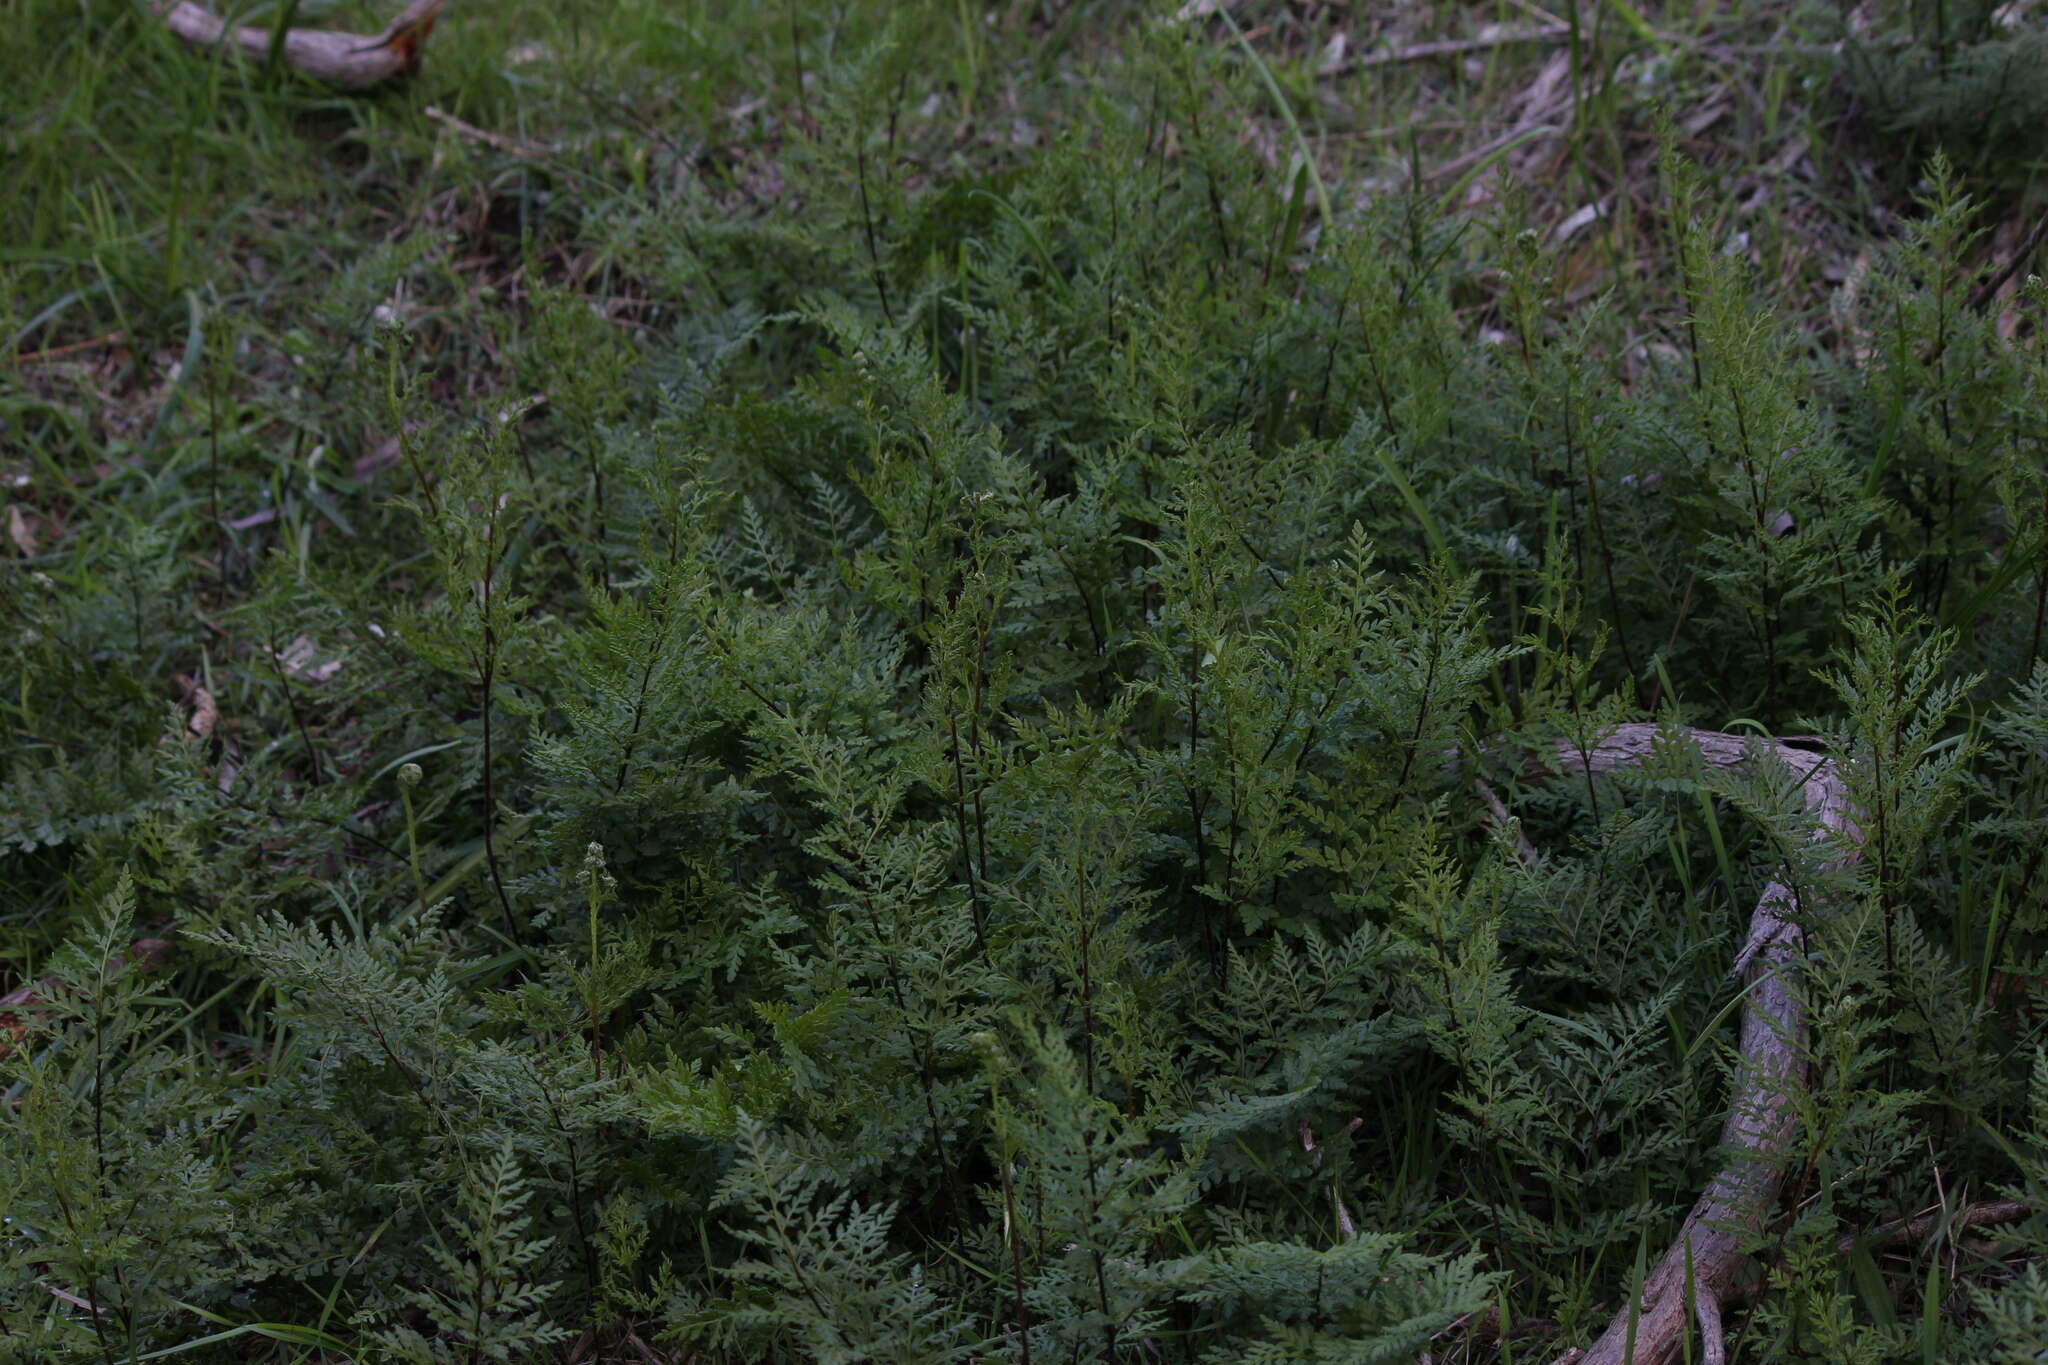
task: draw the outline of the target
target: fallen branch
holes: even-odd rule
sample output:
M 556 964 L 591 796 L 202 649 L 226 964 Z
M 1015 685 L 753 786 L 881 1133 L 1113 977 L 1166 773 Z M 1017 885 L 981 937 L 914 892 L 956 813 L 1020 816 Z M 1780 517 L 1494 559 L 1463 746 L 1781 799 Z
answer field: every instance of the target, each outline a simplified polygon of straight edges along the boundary
M 1677 1238 L 1644 1281 L 1636 1301 L 1624 1306 L 1589 1352 L 1568 1357 L 1583 1365 L 1660 1365 L 1677 1357 L 1693 1319 L 1700 1323 L 1705 1360 L 1717 1360 L 1722 1350 L 1721 1306 L 1783 1184 L 1786 1155 L 1797 1127 L 1797 1100 L 1807 1087 L 1806 1014 L 1793 982 L 1800 949 L 1790 914 L 1796 902 L 1792 889 L 1774 879 L 1759 898 L 1734 969 L 1744 982 L 1738 1062 L 1720 1144 L 1731 1153 L 1688 1214 Z M 1859 856 L 1860 839 L 1844 782 L 1833 761 L 1787 740 L 1760 740 L 1722 732 L 1683 730 L 1708 764 L 1722 769 L 1773 756 L 1799 776 L 1802 803 L 1818 820 L 1817 838 L 1836 838 L 1846 847 L 1845 863 Z M 1620 725 L 1589 751 L 1563 747 L 1558 754 L 1565 768 L 1586 773 L 1609 773 L 1642 766 L 1664 732 L 1651 723 Z
M 1908 1242 L 1923 1242 L 1937 1230 L 1947 1237 L 1951 1245 L 1969 1254 L 1987 1258 L 1995 1254 L 2001 1243 L 1995 1236 L 1964 1240 L 1960 1234 L 1974 1229 L 1998 1227 L 2027 1219 L 2040 1210 L 2036 1204 L 2018 1201 L 1996 1201 L 1970 1206 L 1948 1214 L 1935 1212 L 1879 1225 L 1866 1231 L 1841 1235 L 1834 1246 L 1837 1254 L 1847 1257 L 1860 1247 L 1870 1253 Z M 1769 1276 L 1748 1280 L 1724 1295 L 1724 1303 L 1750 1303 L 1768 1289 Z
M 547 155 L 553 148 L 525 143 L 471 124 L 432 105 L 426 105 L 422 111 L 427 117 L 445 125 L 466 139 L 484 144 L 514 156 L 531 157 Z
M 1939 1227 L 1953 1233 L 1968 1229 L 2001 1225 L 2026 1219 L 2037 1210 L 2033 1203 L 2020 1201 L 1998 1201 L 1973 1205 L 1949 1215 L 1934 1212 L 1881 1225 L 1865 1232 L 1845 1235 L 1838 1242 L 1837 1250 L 1846 1256 L 1860 1243 L 1866 1250 L 1875 1250 L 1905 1242 L 1922 1242 Z
M 177 37 L 202 48 L 229 40 L 252 61 L 269 61 L 275 53 L 285 64 L 311 78 L 341 89 L 363 89 L 415 71 L 427 39 L 447 0 L 412 0 L 392 23 L 377 35 L 363 35 L 335 30 L 293 27 L 279 33 L 270 27 L 231 26 L 204 5 L 187 0 L 152 0 L 152 10 Z

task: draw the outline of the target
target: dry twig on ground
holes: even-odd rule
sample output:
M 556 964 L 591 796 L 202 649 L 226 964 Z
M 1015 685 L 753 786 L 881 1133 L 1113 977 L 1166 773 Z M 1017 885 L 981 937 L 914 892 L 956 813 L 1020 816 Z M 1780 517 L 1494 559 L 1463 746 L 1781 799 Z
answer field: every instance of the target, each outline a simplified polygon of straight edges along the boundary
M 413 0 L 379 35 L 363 35 L 335 30 L 293 27 L 279 33 L 271 27 L 230 26 L 207 6 L 187 0 L 153 0 L 152 11 L 180 38 L 199 47 L 230 41 L 253 61 L 268 61 L 273 57 L 310 78 L 341 89 L 363 89 L 417 69 L 426 40 L 447 0 Z

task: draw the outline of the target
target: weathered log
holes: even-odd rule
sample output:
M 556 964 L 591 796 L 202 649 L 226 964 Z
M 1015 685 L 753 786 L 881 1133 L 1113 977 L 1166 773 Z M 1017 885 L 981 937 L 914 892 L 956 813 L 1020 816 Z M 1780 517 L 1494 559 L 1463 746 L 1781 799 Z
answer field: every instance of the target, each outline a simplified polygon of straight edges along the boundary
M 392 23 L 377 35 L 363 35 L 335 30 L 292 27 L 279 34 L 270 27 L 231 26 L 204 5 L 187 0 L 152 0 L 152 11 L 181 39 L 198 46 L 211 46 L 228 40 L 253 61 L 269 61 L 275 44 L 280 61 L 309 77 L 340 89 L 363 89 L 417 69 L 426 40 L 447 0 L 412 0 Z
M 1721 1350 L 1721 1309 L 1752 1243 L 1776 1201 L 1785 1177 L 1784 1161 L 1797 1129 L 1797 1102 L 1808 1084 L 1807 1016 L 1794 980 L 1800 949 L 1792 889 L 1776 880 L 1766 886 L 1752 914 L 1748 935 L 1733 967 L 1744 983 L 1738 1062 L 1720 1142 L 1728 1155 L 1632 1302 L 1623 1307 L 1590 1351 L 1568 1357 L 1579 1365 L 1659 1365 L 1677 1358 L 1692 1321 L 1701 1324 L 1704 1359 L 1715 1360 Z M 1674 732 L 1690 739 L 1708 765 L 1733 768 L 1754 757 L 1775 756 L 1799 778 L 1802 801 L 1820 825 L 1815 837 L 1839 839 L 1844 863 L 1860 856 L 1860 836 L 1844 783 L 1834 761 L 1787 741 L 1694 730 Z M 1661 731 L 1655 724 L 1621 725 L 1588 751 L 1562 746 L 1558 755 L 1567 769 L 1598 774 L 1639 767 L 1648 759 Z

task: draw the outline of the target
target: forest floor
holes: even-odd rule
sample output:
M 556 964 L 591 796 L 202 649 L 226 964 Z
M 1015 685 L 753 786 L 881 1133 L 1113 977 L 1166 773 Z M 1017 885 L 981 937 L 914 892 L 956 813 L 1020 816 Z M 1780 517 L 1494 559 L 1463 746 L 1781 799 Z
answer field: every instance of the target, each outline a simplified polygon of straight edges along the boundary
M 831 1325 L 865 1313 L 930 1356 L 1325 1359 L 1302 1334 L 1337 1321 L 1388 1359 L 1519 1360 L 1590 1344 L 1626 1307 L 1712 1168 L 1741 997 L 1726 972 L 1745 916 L 1782 879 L 1870 909 L 1870 935 L 1807 961 L 1815 1087 L 1781 1201 L 1730 1300 L 1732 1360 L 1937 1359 L 2017 1322 L 2048 1330 L 2035 1180 L 2048 1124 L 2041 1044 L 2048 496 L 2037 427 L 2048 232 L 2048 12 L 2031 0 L 1156 4 L 449 0 L 412 75 L 354 93 L 174 36 L 137 0 L 0 5 L 0 922 L 0 1080 L 33 1159 L 1 1159 L 0 1302 L 38 1317 L 22 1358 L 723 1360 L 864 1356 Z M 1622 808 L 1592 777 L 1600 727 L 1644 720 L 1787 737 L 1831 725 L 1877 846 L 1864 869 L 1809 849 L 1799 798 L 1658 769 Z M 1094 1128 L 1059 1116 L 1116 1114 L 1132 1183 L 1084 1285 L 1016 1234 L 1015 1152 Z M 846 1213 L 795 1154 L 828 1151 L 859 1202 L 904 1210 L 814 1321 L 812 1286 L 744 1261 L 779 1198 Z M 27 1211 L 69 1181 L 114 1208 L 101 1039 L 122 1019 L 134 1208 L 211 1210 L 153 1230 Z M 515 1067 L 474 1098 L 435 1067 L 490 1069 L 506 1035 L 537 1037 L 587 1084 L 544 1124 Z M 505 1263 L 393 1249 L 458 1197 L 477 1249 L 520 1221 L 529 1178 L 552 1241 L 505 1234 Z M 1429 645 L 1387 644 L 1387 693 L 1365 696 L 1317 630 L 1364 629 L 1367 605 Z M 1063 855 L 1128 903 L 1044 928 Z M 1021 812 L 1071 808 L 1136 832 L 1067 856 Z M 346 1131 L 265 1127 L 243 1078 L 322 1115 L 374 1097 Z M 390 9 L 310 0 L 244 17 L 375 33 Z M 403 1040 L 353 1053 L 304 1002 L 322 994 L 367 1037 L 387 991 Z M 1584 1074 L 1614 1123 L 1536 1130 Z M 1402 1270 L 1242 1259 L 1364 1243 Z M 816 1039 L 860 1026 L 886 1085 Z M 899 891 L 934 919 L 892 938 L 874 907 Z M 1124 789 L 1055 769 L 1100 742 Z M 1322 1282 L 1391 1300 L 1326 1314 Z M 1579 767 L 1514 762 L 1566 736 Z M 522 1285 L 546 1265 L 558 1321 Z M 281 1154 L 334 1143 L 318 1176 Z

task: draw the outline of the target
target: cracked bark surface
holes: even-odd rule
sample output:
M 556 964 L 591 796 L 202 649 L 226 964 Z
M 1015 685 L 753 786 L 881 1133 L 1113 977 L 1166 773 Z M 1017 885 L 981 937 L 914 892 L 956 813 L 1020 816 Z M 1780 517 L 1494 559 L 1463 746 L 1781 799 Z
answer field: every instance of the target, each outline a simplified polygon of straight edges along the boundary
M 1738 1061 L 1720 1143 L 1727 1156 L 1686 1218 L 1676 1238 L 1645 1279 L 1634 1303 L 1624 1305 L 1592 1348 L 1563 1356 L 1558 1365 L 1659 1365 L 1677 1359 L 1693 1320 L 1701 1326 L 1703 1360 L 1721 1359 L 1721 1305 L 1779 1195 L 1785 1176 L 1784 1159 L 1797 1129 L 1797 1101 L 1808 1087 L 1807 1014 L 1793 981 L 1801 946 L 1791 915 L 1797 902 L 1792 889 L 1774 878 L 1760 895 L 1733 970 L 1744 982 Z M 1845 849 L 1843 864 L 1858 857 L 1861 836 L 1836 762 L 1804 746 L 1812 741 L 1763 738 L 1700 730 L 1665 730 L 1652 723 L 1620 725 L 1588 751 L 1562 746 L 1558 755 L 1566 772 L 1614 773 L 1644 766 L 1663 734 L 1687 738 L 1707 765 L 1729 769 L 1773 755 L 1797 777 L 1802 804 L 1818 820 L 1817 838 L 1837 838 Z

